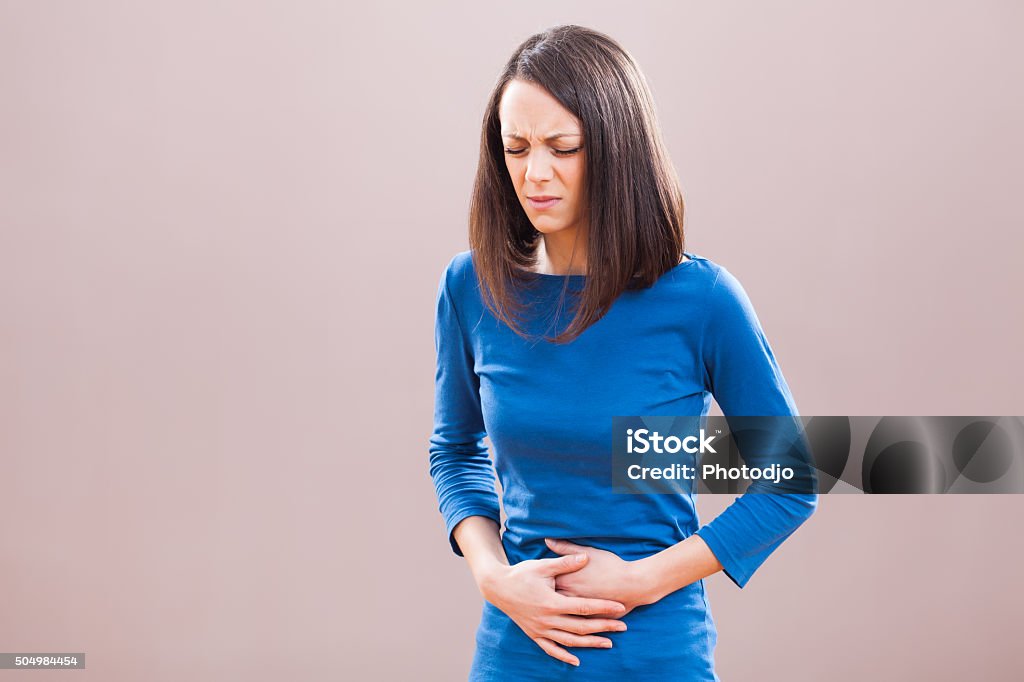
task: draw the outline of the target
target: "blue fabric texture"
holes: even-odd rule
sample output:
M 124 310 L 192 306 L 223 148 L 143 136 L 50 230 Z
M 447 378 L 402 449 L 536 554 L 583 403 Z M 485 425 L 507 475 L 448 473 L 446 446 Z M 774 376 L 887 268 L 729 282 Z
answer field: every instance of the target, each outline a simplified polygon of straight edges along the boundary
M 501 540 L 510 563 L 557 556 L 546 547 L 544 537 L 559 538 L 613 552 L 629 561 L 656 553 L 696 533 L 702 537 L 736 586 L 743 587 L 766 558 L 815 511 L 817 495 L 744 493 L 710 523 L 699 524 L 693 495 L 613 495 L 611 485 L 612 416 L 707 415 L 713 396 L 726 416 L 798 416 L 792 395 L 744 288 L 725 268 L 694 253 L 648 288 L 623 292 L 604 317 L 567 345 L 521 338 L 484 306 L 470 251 L 457 254 L 444 270 L 437 292 L 435 337 L 437 356 L 434 427 L 429 446 L 429 466 L 451 547 L 462 556 L 451 530 L 463 519 L 477 514 L 501 522 L 495 475 L 500 480 L 505 518 Z M 582 665 L 577 668 L 549 657 L 498 609 L 484 602 L 470 680 L 604 680 L 639 679 L 716 680 L 713 657 L 717 634 L 701 580 L 626 615 L 627 632 L 602 634 L 615 642 L 612 649 L 573 648 Z M 531 311 L 525 327 L 531 334 L 552 336 L 568 324 L 569 314 L 554 315 L 563 287 L 581 289 L 586 276 L 533 275 L 533 285 L 518 292 Z

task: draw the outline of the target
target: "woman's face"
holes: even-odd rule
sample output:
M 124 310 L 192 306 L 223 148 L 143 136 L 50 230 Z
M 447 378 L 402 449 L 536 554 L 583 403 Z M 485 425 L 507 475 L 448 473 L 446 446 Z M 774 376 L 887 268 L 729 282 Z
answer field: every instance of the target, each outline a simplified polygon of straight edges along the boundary
M 506 86 L 499 105 L 499 113 L 506 165 L 520 202 L 534 227 L 541 233 L 572 232 L 585 226 L 583 218 L 586 205 L 584 194 L 584 159 L 582 127 L 578 119 L 544 89 L 532 83 L 515 79 Z

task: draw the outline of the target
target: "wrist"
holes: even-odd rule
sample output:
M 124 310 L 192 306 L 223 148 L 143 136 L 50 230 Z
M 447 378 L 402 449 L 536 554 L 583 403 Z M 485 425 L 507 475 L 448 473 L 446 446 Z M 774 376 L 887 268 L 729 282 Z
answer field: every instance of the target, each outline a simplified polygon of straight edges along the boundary
M 659 600 L 675 591 L 704 578 L 722 569 L 722 566 L 701 537 L 695 534 L 672 546 L 654 554 L 632 562 L 635 566 L 634 578 L 643 591 L 645 598 L 650 598 L 652 603 Z
M 630 583 L 637 587 L 638 601 L 645 605 L 655 603 L 668 594 L 661 582 L 659 568 L 656 560 L 657 554 L 628 562 Z
M 495 559 L 491 560 L 490 559 L 472 567 L 472 574 L 481 595 L 487 598 L 496 582 L 501 579 L 510 568 L 508 564 Z

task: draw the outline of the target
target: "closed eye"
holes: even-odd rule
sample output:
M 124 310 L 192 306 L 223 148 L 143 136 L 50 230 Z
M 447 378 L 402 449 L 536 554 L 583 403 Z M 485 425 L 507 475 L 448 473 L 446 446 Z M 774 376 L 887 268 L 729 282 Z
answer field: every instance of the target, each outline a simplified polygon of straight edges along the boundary
M 554 149 L 552 151 L 555 155 L 562 156 L 570 156 L 578 152 L 582 149 L 582 146 L 566 150 Z M 515 149 L 505 148 L 505 153 L 512 156 L 518 156 L 522 154 L 526 151 L 526 148 Z

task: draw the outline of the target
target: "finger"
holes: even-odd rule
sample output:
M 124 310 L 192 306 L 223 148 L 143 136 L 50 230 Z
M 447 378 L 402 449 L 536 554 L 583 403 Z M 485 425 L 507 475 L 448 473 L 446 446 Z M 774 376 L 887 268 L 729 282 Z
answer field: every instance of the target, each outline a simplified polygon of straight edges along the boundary
M 558 611 L 563 614 L 586 616 L 601 615 L 620 616 L 625 613 L 626 607 L 621 603 L 609 600 L 575 597 L 563 597 L 559 600 Z
M 601 632 L 618 632 L 625 631 L 627 627 L 624 621 L 605 618 L 591 618 L 575 616 L 558 616 L 550 620 L 551 627 L 557 629 L 581 635 L 586 635 Z
M 555 590 L 568 596 L 592 596 L 587 594 L 579 594 L 577 588 L 579 580 L 575 572 L 569 572 L 554 576 L 555 584 Z
M 559 554 L 566 555 L 576 553 L 585 553 L 586 547 L 570 542 L 566 540 L 546 538 L 545 542 L 551 550 Z
M 544 575 L 551 577 L 556 576 L 560 574 L 579 570 L 587 563 L 588 555 L 584 554 L 574 554 L 557 558 L 547 559 L 540 559 Z
M 591 635 L 583 636 L 561 630 L 553 629 L 543 632 L 544 636 L 553 641 L 559 644 L 569 647 L 604 648 L 611 648 L 613 644 L 610 639 L 603 637 Z
M 555 581 L 556 579 L 555 591 L 559 594 L 568 597 L 584 597 L 588 596 L 587 594 L 576 590 L 572 585 L 566 583 L 566 581 L 559 581 L 560 576 L 556 576 Z M 561 575 L 574 575 L 569 573 Z
M 547 638 L 542 637 L 533 638 L 541 649 L 550 656 L 567 663 L 575 666 L 579 666 L 579 660 L 574 656 Z

